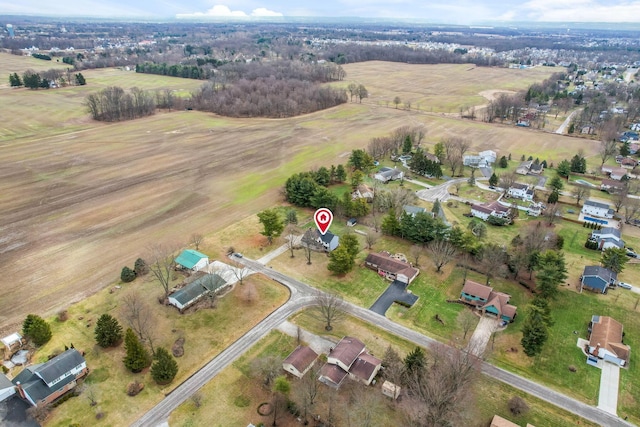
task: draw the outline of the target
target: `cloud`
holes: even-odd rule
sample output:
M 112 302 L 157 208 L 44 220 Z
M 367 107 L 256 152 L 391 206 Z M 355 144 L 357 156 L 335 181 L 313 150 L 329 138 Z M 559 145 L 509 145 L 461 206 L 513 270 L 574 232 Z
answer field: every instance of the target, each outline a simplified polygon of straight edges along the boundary
M 265 8 L 257 8 L 252 11 L 251 16 L 260 17 L 279 17 L 283 16 L 283 14 L 279 12 L 272 11 Z
M 498 19 L 524 21 L 561 22 L 640 22 L 640 1 L 624 1 L 617 4 L 609 4 L 601 0 L 533 0 L 521 4 L 516 11 L 508 11 Z
M 243 11 L 238 10 L 234 11 L 225 5 L 216 5 L 205 12 L 200 12 L 177 14 L 175 18 L 248 18 L 249 16 L 254 17 L 276 17 L 283 16 L 283 13 L 276 12 L 263 7 L 254 9 L 249 15 Z

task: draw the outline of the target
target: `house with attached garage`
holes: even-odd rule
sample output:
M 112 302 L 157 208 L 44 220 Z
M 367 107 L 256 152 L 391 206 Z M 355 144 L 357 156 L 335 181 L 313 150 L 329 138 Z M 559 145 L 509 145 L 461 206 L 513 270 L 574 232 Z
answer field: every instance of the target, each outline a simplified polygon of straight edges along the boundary
M 628 171 L 626 168 L 622 167 L 617 167 L 606 165 L 601 168 L 603 174 L 605 174 L 609 175 L 610 179 L 619 181 L 621 180 L 627 175 Z
M 519 164 L 515 171 L 516 174 L 524 175 L 528 175 L 530 171 L 533 161 L 531 160 L 527 160 L 529 161 L 524 161 Z
M 197 278 L 176 291 L 169 295 L 168 299 L 169 303 L 179 309 L 181 312 L 194 304 L 207 295 L 215 295 L 225 288 L 227 283 L 222 277 L 217 274 L 205 274 L 198 277 Z
M 364 262 L 366 267 L 375 271 L 380 275 L 390 280 L 396 280 L 403 283 L 408 284 L 412 282 L 416 278 L 419 273 L 418 269 L 413 267 L 408 263 L 393 257 L 389 252 L 382 252 L 378 253 L 369 253 Z
M 476 167 L 489 167 L 496 162 L 497 156 L 496 152 L 491 150 L 487 150 L 480 152 L 476 155 L 465 155 L 463 158 L 463 163 L 465 166 Z
M 512 197 L 526 201 L 533 201 L 534 194 L 534 190 L 532 189 L 530 185 L 526 184 L 519 183 L 515 183 L 508 189 L 507 194 Z
M 603 316 L 593 315 L 589 327 L 589 342 L 585 349 L 588 355 L 587 359 L 587 363 L 591 365 L 597 365 L 597 358 L 619 366 L 628 366 L 630 355 L 630 346 L 623 343 L 624 334 L 622 324 L 616 320 L 608 316 Z
M 605 227 L 601 229 L 592 231 L 590 238 L 598 243 L 598 250 L 604 250 L 610 248 L 617 248 L 617 249 L 625 247 L 625 242 L 621 238 L 621 234 L 619 228 L 609 227 Z
M 479 218 L 485 221 L 487 221 L 490 216 L 493 216 L 501 218 L 508 218 L 511 212 L 511 208 L 504 206 L 498 201 L 488 203 L 480 204 L 471 204 L 471 216 Z
M 370 385 L 382 366 L 382 361 L 367 352 L 365 344 L 356 338 L 346 336 L 336 346 L 329 351 L 326 364 L 321 368 L 318 380 L 331 387 L 335 388 L 339 388 L 345 378 L 349 377 L 366 385 Z
M 283 362 L 283 369 L 298 378 L 302 378 L 313 366 L 318 358 L 318 354 L 308 346 L 298 346 Z
M 46 406 L 73 389 L 77 385 L 77 380 L 87 375 L 88 371 L 85 359 L 75 348 L 66 351 L 44 363 L 32 365 L 27 367 L 11 381 L 16 386 L 16 393 L 22 398 L 34 406 Z
M 509 304 L 510 295 L 500 292 L 494 291 L 493 288 L 470 280 L 465 281 L 459 300 L 482 311 L 483 314 L 488 314 L 507 322 L 512 322 L 517 313 L 517 307 Z
M 601 191 L 605 191 L 611 194 L 619 193 L 625 189 L 625 184 L 624 182 L 608 179 L 604 179 L 601 181 L 601 185 L 600 187 Z
M 401 170 L 396 168 L 383 167 L 374 175 L 374 179 L 375 179 L 381 182 L 386 183 L 390 181 L 399 180 L 403 179 L 405 173 Z
M 181 252 L 179 256 L 175 260 L 175 262 L 178 266 L 188 270 L 195 271 L 199 271 L 205 268 L 209 264 L 209 260 L 207 255 L 201 253 L 195 250 L 188 249 Z
M 598 266 L 585 266 L 583 273 L 580 278 L 581 282 L 580 293 L 585 288 L 605 294 L 609 286 L 615 285 L 617 278 L 617 273 L 614 272 L 604 267 Z
M 581 214 L 603 218 L 612 219 L 614 215 L 614 211 L 608 204 L 604 203 L 596 202 L 591 200 L 587 200 L 584 204 L 581 210 Z

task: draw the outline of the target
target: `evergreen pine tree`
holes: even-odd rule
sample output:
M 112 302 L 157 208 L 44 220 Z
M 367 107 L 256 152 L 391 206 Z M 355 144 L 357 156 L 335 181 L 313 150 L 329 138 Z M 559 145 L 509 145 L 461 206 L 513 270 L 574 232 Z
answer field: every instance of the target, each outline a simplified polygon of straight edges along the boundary
M 139 372 L 150 365 L 151 359 L 149 354 L 131 328 L 128 328 L 125 334 L 125 346 L 126 354 L 123 360 L 125 367 L 135 373 Z
M 31 339 L 36 346 L 41 346 L 47 343 L 52 338 L 52 333 L 49 324 L 44 319 L 37 315 L 29 314 L 25 319 L 23 323 L 23 335 L 28 338 Z
M 527 356 L 532 357 L 538 354 L 542 351 L 542 348 L 548 337 L 547 327 L 544 320 L 544 316 L 541 309 L 534 305 L 529 306 L 529 312 L 522 328 L 523 336 L 521 340 L 521 343 Z
M 121 281 L 127 283 L 132 281 L 136 279 L 136 275 L 135 271 L 130 269 L 129 267 L 125 266 L 123 268 L 121 272 Z
M 105 313 L 97 320 L 95 331 L 95 337 L 97 344 L 104 348 L 117 345 L 122 340 L 122 327 L 114 317 Z
M 178 371 L 178 364 L 165 348 L 159 347 L 156 351 L 155 361 L 151 367 L 151 375 L 155 382 L 161 385 L 170 383 L 174 378 Z

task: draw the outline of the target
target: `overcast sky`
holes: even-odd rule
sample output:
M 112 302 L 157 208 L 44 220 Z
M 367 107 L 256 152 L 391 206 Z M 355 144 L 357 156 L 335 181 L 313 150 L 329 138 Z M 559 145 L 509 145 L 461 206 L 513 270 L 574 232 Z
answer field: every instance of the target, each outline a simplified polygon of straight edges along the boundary
M 209 18 L 222 19 L 248 19 L 253 16 L 264 17 L 349 17 L 418 19 L 434 23 L 466 24 L 501 21 L 506 22 L 631 22 L 640 23 L 640 0 L 533 0 L 529 1 L 509 0 L 341 0 L 300 1 L 288 0 L 227 0 L 222 2 L 202 0 L 59 0 L 48 2 L 37 0 L 0 0 L 0 14 L 20 14 L 73 17 L 77 16 L 98 17 L 156 18 L 161 19 L 173 18 L 205 20 Z

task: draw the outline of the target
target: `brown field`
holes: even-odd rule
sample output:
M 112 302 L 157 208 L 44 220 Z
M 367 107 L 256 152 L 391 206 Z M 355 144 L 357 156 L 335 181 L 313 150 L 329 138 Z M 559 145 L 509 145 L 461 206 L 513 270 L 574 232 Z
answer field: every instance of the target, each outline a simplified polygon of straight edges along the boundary
M 372 137 L 386 135 L 399 126 L 425 124 L 428 146 L 446 136 L 463 135 L 472 140 L 476 149 L 494 148 L 503 153 L 534 155 L 555 162 L 574 154 L 579 147 L 589 152 L 596 148 L 593 142 L 512 127 L 472 122 L 421 111 L 397 109 L 370 102 L 346 104 L 329 110 L 290 119 L 230 119 L 193 111 L 164 112 L 148 118 L 117 124 L 95 123 L 88 119 L 81 102 L 86 94 L 109 85 L 146 88 L 170 88 L 184 92 L 199 86 L 200 82 L 166 77 L 142 75 L 115 70 L 95 70 L 84 72 L 88 86 L 42 91 L 0 88 L 3 106 L 0 118 L 0 255 L 2 270 L 0 309 L 0 330 L 14 329 L 29 311 L 46 315 L 94 293 L 118 279 L 122 266 L 132 264 L 151 242 L 185 244 L 194 231 L 209 235 L 282 200 L 280 187 L 291 173 L 330 164 L 346 163 L 349 150 L 365 147 Z M 444 76 L 455 76 L 446 66 L 413 66 L 373 63 L 347 66 L 348 82 L 355 77 L 370 89 L 372 96 L 388 82 L 394 68 L 403 71 L 393 86 L 400 93 L 416 92 L 420 96 L 433 96 Z M 531 82 L 546 77 L 540 71 L 473 69 L 473 80 L 454 79 L 466 94 L 485 90 L 525 88 Z M 422 82 L 439 79 L 433 86 L 415 84 L 412 75 Z M 433 105 L 453 103 L 436 97 Z M 32 59 L 25 58 L 24 68 L 30 68 Z M 363 73 L 370 65 L 377 73 Z M 485 72 L 487 84 L 480 83 Z

